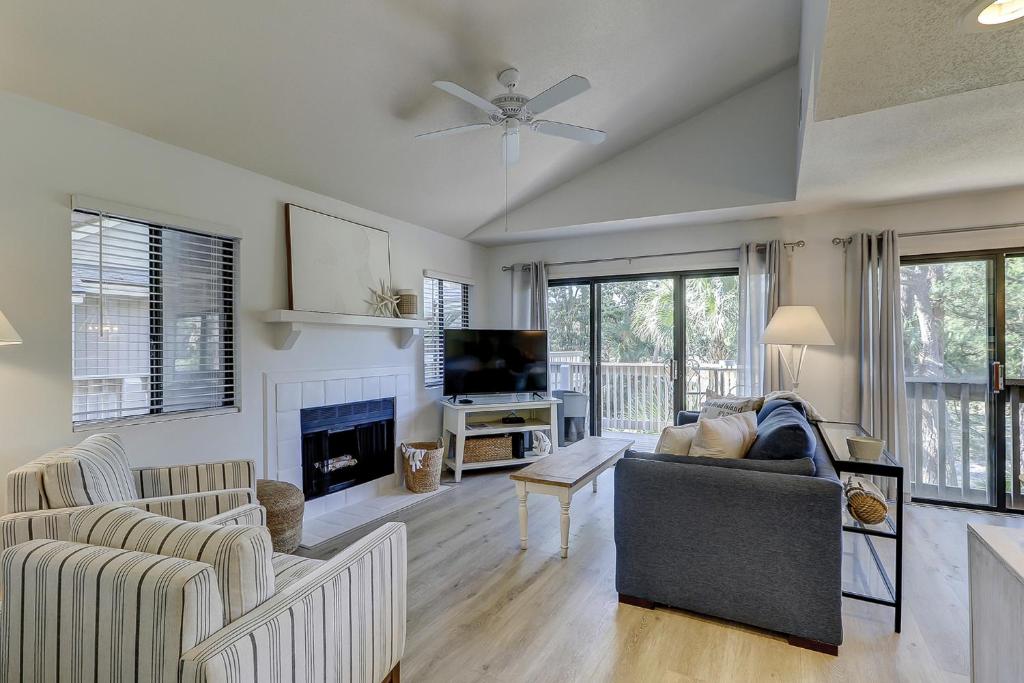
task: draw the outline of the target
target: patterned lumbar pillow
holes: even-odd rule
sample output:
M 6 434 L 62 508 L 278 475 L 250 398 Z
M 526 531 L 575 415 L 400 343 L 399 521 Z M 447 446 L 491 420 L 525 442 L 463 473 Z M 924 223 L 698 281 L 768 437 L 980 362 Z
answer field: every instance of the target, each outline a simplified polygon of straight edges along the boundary
M 720 417 L 753 411 L 756 414 L 764 404 L 764 396 L 754 397 L 727 397 L 707 398 L 704 402 L 699 415 L 700 419 Z
M 744 458 L 757 435 L 756 413 L 751 411 L 716 418 L 700 419 L 697 424 L 697 429 L 688 455 L 722 458 Z
M 697 432 L 698 425 L 694 423 L 678 426 L 669 426 L 663 429 L 657 445 L 655 449 L 655 453 L 685 456 L 689 454 L 692 442 Z

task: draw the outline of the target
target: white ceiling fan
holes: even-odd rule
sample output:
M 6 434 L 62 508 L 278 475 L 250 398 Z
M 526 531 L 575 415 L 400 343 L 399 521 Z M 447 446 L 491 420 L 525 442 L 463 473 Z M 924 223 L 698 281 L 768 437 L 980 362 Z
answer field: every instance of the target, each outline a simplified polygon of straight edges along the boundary
M 519 71 L 514 68 L 506 68 L 498 74 L 497 79 L 508 90 L 490 101 L 451 81 L 434 81 L 434 86 L 471 104 L 488 114 L 489 122 L 468 124 L 417 135 L 416 139 L 428 139 L 497 126 L 502 126 L 502 153 L 505 167 L 513 166 L 519 159 L 519 128 L 524 125 L 539 133 L 570 139 L 597 145 L 605 140 L 606 132 L 555 121 L 537 119 L 536 116 L 588 90 L 590 86 L 588 79 L 578 75 L 571 75 L 538 95 L 531 98 L 515 92 L 519 79 Z

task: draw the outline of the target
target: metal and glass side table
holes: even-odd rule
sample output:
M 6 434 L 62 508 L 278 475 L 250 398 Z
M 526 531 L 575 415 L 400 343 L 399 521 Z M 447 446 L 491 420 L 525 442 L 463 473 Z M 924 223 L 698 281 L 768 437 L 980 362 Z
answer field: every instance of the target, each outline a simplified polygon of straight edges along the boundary
M 864 536 L 870 554 L 886 592 L 886 596 L 880 596 L 851 591 L 842 591 L 844 597 L 892 607 L 895 611 L 894 629 L 898 634 L 901 630 L 903 523 L 904 469 L 885 448 L 878 460 L 855 459 L 849 452 L 846 439 L 850 436 L 871 436 L 858 423 L 822 422 L 818 424 L 832 463 L 841 480 L 844 474 L 855 474 L 873 477 L 886 477 L 894 479 L 896 484 L 896 499 L 888 501 L 890 511 L 882 523 L 875 525 L 867 525 L 851 517 L 848 512 L 844 511 L 843 531 Z M 891 539 L 895 541 L 895 567 L 894 577 L 890 577 L 875 545 L 874 538 Z

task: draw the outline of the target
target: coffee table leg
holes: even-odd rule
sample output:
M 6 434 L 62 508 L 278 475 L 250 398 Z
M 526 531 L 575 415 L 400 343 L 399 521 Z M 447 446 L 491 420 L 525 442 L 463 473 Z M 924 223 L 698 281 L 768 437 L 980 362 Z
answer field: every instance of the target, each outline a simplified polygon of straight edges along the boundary
M 571 495 L 567 492 L 559 496 L 561 507 L 560 527 L 561 529 L 561 558 L 567 558 L 568 554 L 568 546 L 570 522 L 570 515 Z
M 525 482 L 520 482 L 516 481 L 516 487 L 519 504 L 520 547 L 524 550 L 527 549 L 528 539 L 527 533 L 528 527 L 527 492 Z

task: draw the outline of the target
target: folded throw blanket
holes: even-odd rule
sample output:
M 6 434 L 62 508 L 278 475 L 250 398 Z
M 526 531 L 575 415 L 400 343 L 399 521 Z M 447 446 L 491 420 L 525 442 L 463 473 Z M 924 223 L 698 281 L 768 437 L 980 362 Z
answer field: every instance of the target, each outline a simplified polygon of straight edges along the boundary
M 798 394 L 792 391 L 776 391 L 768 394 L 763 398 L 765 402 L 778 399 L 801 403 L 804 408 L 809 420 L 813 422 L 821 422 L 826 420 L 811 404 Z

